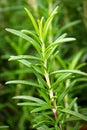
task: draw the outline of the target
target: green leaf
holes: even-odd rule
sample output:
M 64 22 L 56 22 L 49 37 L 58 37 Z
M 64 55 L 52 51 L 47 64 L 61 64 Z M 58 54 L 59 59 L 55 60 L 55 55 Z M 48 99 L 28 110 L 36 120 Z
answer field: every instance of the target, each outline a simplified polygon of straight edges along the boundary
M 39 87 L 39 85 L 34 82 L 27 81 L 23 80 L 10 80 L 12 81 L 8 81 L 4 84 L 20 84 L 32 86 Z
M 27 100 L 38 103 L 39 104 L 46 104 L 46 102 L 41 99 L 30 96 L 16 96 L 12 98 L 15 99 L 20 99 Z
M 39 115 L 35 117 L 34 120 L 35 122 L 40 121 L 44 119 L 46 120 L 44 120 L 45 122 L 49 121 L 54 124 L 55 122 L 52 116 L 49 115 L 52 115 L 52 111 L 44 111 L 40 113 L 36 113 Z
M 76 98 L 78 97 L 74 98 L 71 102 L 68 107 L 68 109 L 71 109 L 74 105 L 76 102 L 78 98 Z
M 36 129 L 38 130 L 52 130 L 46 125 L 41 125 L 40 123 L 41 126 Z M 45 123 L 44 122 L 44 124 L 45 124 Z
M 19 55 L 17 56 L 10 56 L 9 61 L 13 60 L 17 60 L 26 59 L 32 60 L 43 61 L 39 58 L 34 56 L 28 55 Z
M 42 78 L 44 77 L 41 77 L 41 75 L 36 74 L 39 85 L 43 87 L 42 88 L 46 91 L 45 87 L 48 88 L 46 81 Z
M 52 45 L 54 43 L 51 44 L 47 47 L 45 51 L 46 59 L 48 59 L 52 53 L 53 53 L 57 46 L 56 44 L 53 48 Z M 59 37 L 57 38 L 60 40 L 64 38 L 67 34 L 65 33 Z
M 70 116 L 70 117 L 65 119 L 64 122 L 64 123 L 69 122 L 81 120 L 81 118 L 74 116 Z
M 20 55 L 21 54 L 25 54 L 30 47 L 31 45 L 31 43 L 27 42 L 26 43 L 23 48 L 23 43 L 21 48 L 23 49 L 21 51 L 23 52 L 18 54 Z
M 47 60 L 50 56 L 50 54 L 51 56 L 54 51 L 61 43 L 68 42 L 75 40 L 74 38 L 62 38 L 66 36 L 66 33 L 64 34 L 57 39 L 47 47 L 45 51 L 45 56 L 46 54 Z
M 17 103 L 18 106 L 37 106 L 35 107 L 39 106 L 42 106 L 44 104 L 40 104 L 31 102 L 25 102 L 21 103 Z
M 35 20 L 30 11 L 26 8 L 25 9 L 25 10 L 27 13 L 29 17 L 30 18 L 33 25 L 35 29 L 35 30 L 37 33 L 37 35 L 39 31 L 38 30 L 38 26 Z
M 85 50 L 81 50 L 81 51 L 78 52 L 80 53 L 76 53 L 78 54 L 74 57 L 72 62 L 70 63 L 69 68 L 70 69 L 74 69 L 76 66 L 79 60 L 83 54 Z
M 46 110 L 50 109 L 50 106 L 48 104 L 46 105 L 43 104 L 43 106 L 36 108 L 31 111 L 31 113 L 35 113 Z
M 69 78 L 71 78 L 69 77 L 73 74 L 71 73 L 65 73 L 63 74 L 58 78 L 57 79 L 53 84 L 52 87 L 55 88 L 56 88 L 59 83 L 65 81 L 63 80 L 67 80 Z
M 86 81 L 87 83 L 87 78 L 77 78 L 76 80 L 77 82 L 81 82 L 84 81 L 82 82 Z
M 1 129 L 9 128 L 9 126 L 0 126 L 0 130 Z
M 22 32 L 31 36 L 39 43 L 41 42 L 39 39 L 38 35 L 36 35 L 34 31 L 24 30 L 22 30 Z
M 64 59 L 63 59 L 59 56 L 57 54 L 56 58 L 58 61 L 58 62 L 61 66 L 62 67 L 65 69 L 67 69 L 67 67 L 65 63 Z
M 60 95 L 58 98 L 58 103 L 59 105 L 65 96 L 71 89 L 75 84 L 76 82 L 76 80 L 74 81 L 66 88 L 65 89 Z
M 18 60 L 19 62 L 30 68 L 31 66 L 32 68 L 32 63 L 26 60 L 21 59 L 23 60 Z
M 50 25 L 54 17 L 57 13 L 58 7 L 56 7 L 52 13 L 50 15 L 45 23 L 43 30 L 44 35 L 44 39 L 46 39 L 47 33 Z
M 43 98 L 50 106 L 50 100 L 47 93 L 45 91 L 41 90 L 39 90 L 40 96 L 43 97 Z
M 61 40 L 67 36 L 67 33 L 63 33 L 65 34 L 60 35 L 55 41 Z
M 59 40 L 59 38 L 57 39 L 51 44 L 47 47 L 47 51 L 48 50 L 56 46 L 56 47 L 59 46 L 60 43 L 68 42 L 76 40 L 75 38 L 64 38 Z
M 44 43 L 43 40 L 43 30 L 42 25 L 43 27 L 43 21 L 44 17 L 42 17 L 41 20 L 38 20 L 39 32 L 39 37 L 41 41 L 42 45 Z
M 77 21 L 73 21 L 69 23 L 68 23 L 61 28 L 59 30 L 58 35 L 59 35 L 66 30 L 66 29 L 76 25 L 76 24 L 80 23 L 80 20 L 75 20 Z
M 10 71 L 6 71 L 2 73 L 0 73 L 0 77 L 4 77 L 7 76 L 7 78 L 9 74 L 10 77 L 17 75 L 18 74 L 25 74 L 33 72 L 29 69 L 17 69 L 19 70 Z
M 43 76 L 44 73 L 41 67 L 40 67 L 36 64 L 37 65 L 33 65 L 32 68 L 40 74 L 42 74 Z
M 87 65 L 87 63 L 83 62 L 84 63 L 80 63 L 76 68 L 76 69 L 80 69 L 85 66 Z
M 56 70 L 58 71 L 51 72 L 50 75 L 54 74 L 63 73 L 73 73 L 82 75 L 87 76 L 87 73 L 83 72 L 79 70 Z
M 81 114 L 68 109 L 63 109 L 59 111 L 72 115 L 81 119 L 87 121 L 87 116 Z
M 35 124 L 32 126 L 38 130 L 44 130 L 43 124 L 44 125 L 46 123 L 45 119 L 44 121 L 40 121 L 36 124 Z M 46 130 L 47 130 L 47 129 L 46 128 Z
M 40 51 L 40 47 L 38 43 L 33 39 L 22 32 L 17 30 L 7 28 L 6 30 L 9 32 L 14 34 L 20 37 L 21 37 L 26 40 L 32 44 L 39 54 L 41 54 Z
M 11 38 L 6 36 L 5 38 L 6 40 L 13 49 L 18 53 L 19 51 L 19 46 L 18 48 L 16 44 L 13 40 L 9 39 Z

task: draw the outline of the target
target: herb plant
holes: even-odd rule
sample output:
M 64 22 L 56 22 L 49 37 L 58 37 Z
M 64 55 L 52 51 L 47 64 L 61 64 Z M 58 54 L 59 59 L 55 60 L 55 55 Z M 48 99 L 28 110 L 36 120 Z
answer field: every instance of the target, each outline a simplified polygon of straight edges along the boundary
M 6 30 L 24 39 L 30 43 L 28 44 L 31 44 L 35 50 L 35 55 L 26 55 L 10 56 L 9 61 L 13 61 L 15 60 L 26 66 L 31 72 L 35 75 L 36 79 L 32 79 L 32 81 L 28 80 L 29 81 L 23 80 L 14 80 L 6 82 L 6 84 L 18 84 L 29 85 L 29 87 L 35 87 L 36 92 L 33 96 L 31 95 L 19 95 L 12 98 L 22 100 L 22 102 L 18 102 L 17 105 L 22 106 L 31 107 L 31 114 L 32 114 L 34 118 L 32 119 L 33 125 L 34 123 L 33 127 L 39 130 L 63 130 L 67 129 L 71 130 L 73 129 L 73 125 L 74 123 L 75 129 L 76 130 L 78 130 L 79 126 L 77 121 L 79 120 L 83 120 L 87 121 L 87 116 L 83 115 L 76 111 L 75 107 L 77 99 L 78 98 L 72 98 L 72 96 L 70 102 L 69 99 L 69 95 L 72 91 L 72 90 L 81 79 L 85 80 L 87 75 L 86 73 L 81 71 L 76 68 L 75 67 L 77 62 L 79 58 L 78 55 L 75 60 L 73 60 L 72 64 L 68 69 L 61 58 L 59 54 L 59 47 L 60 47 L 62 43 L 73 41 L 76 39 L 74 38 L 66 38 L 66 33 L 54 39 L 52 35 L 52 21 L 58 10 L 57 6 L 51 13 L 45 22 L 44 17 L 43 17 L 37 22 L 34 18 L 29 10 L 25 8 L 26 11 L 32 23 L 35 30 L 36 31 L 24 30 L 20 31 L 12 29 L 7 28 Z M 63 69 L 58 69 L 58 63 L 59 62 L 63 65 Z M 72 124 L 68 122 L 74 122 Z M 56 59 L 58 59 L 58 62 L 57 61 Z

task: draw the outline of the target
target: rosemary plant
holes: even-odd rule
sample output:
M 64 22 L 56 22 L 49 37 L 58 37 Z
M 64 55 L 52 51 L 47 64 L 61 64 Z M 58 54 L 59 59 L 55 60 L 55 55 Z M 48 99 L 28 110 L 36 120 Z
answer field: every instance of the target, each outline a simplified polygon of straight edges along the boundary
M 9 81 L 5 83 L 8 84 L 20 84 L 29 85 L 29 87 L 35 87 L 37 91 L 35 92 L 36 98 L 35 96 L 23 95 L 19 95 L 12 98 L 15 99 L 19 99 L 23 101 L 25 100 L 25 102 L 20 102 L 16 104 L 20 106 L 26 106 L 28 107 L 32 106 L 32 109 L 31 113 L 34 117 L 33 121 L 34 125 L 32 126 L 39 130 L 64 130 L 69 128 L 67 122 L 77 120 L 83 120 L 87 121 L 87 117 L 86 116 L 79 113 L 74 110 L 74 106 L 77 100 L 77 98 L 72 99 L 71 102 L 68 102 L 69 98 L 69 94 L 74 86 L 75 86 L 77 82 L 82 75 L 85 80 L 86 73 L 74 68 L 76 68 L 74 66 L 75 60 L 72 67 L 67 69 L 65 66 L 63 70 L 56 69 L 57 67 L 55 63 L 56 61 L 56 57 L 59 53 L 58 49 L 61 43 L 69 42 L 75 40 L 75 38 L 66 38 L 66 34 L 64 32 L 64 34 L 60 36 L 55 40 L 49 36 L 51 34 L 52 30 L 51 24 L 54 17 L 57 13 L 58 7 L 56 7 L 51 13 L 45 22 L 44 17 L 41 18 L 41 20 L 36 21 L 29 10 L 25 8 L 26 11 L 32 23 L 35 30 L 36 31 L 24 30 L 20 31 L 12 29 L 7 28 L 6 30 L 26 40 L 33 46 L 36 51 L 36 55 L 25 55 L 11 56 L 8 61 L 16 60 L 27 67 L 27 68 L 31 69 L 33 74 L 35 75 L 37 80 L 35 81 L 15 80 Z M 61 60 L 60 57 L 57 57 L 59 62 Z M 72 127 L 73 129 L 73 125 L 71 125 Z M 71 130 L 71 126 L 70 129 L 68 130 Z

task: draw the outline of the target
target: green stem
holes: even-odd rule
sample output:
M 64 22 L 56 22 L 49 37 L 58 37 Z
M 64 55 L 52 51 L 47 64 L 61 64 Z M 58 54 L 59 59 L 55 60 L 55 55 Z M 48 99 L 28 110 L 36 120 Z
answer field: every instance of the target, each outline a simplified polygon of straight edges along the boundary
M 44 62 L 44 66 L 46 69 L 44 75 L 45 78 L 49 89 L 49 95 L 51 102 L 52 107 L 52 111 L 54 115 L 56 122 L 58 119 L 58 115 L 57 108 L 54 97 L 54 93 L 52 87 L 51 88 L 50 78 L 48 72 L 46 71 L 47 69 L 47 61 Z M 58 124 L 58 128 L 61 130 L 61 127 L 59 123 Z
M 69 106 L 69 99 L 68 94 L 67 94 L 64 99 L 65 107 L 66 108 L 70 107 Z M 69 78 L 66 82 L 66 88 L 68 88 L 70 83 L 70 82 Z M 66 126 L 66 130 L 70 130 L 68 123 Z M 68 114 L 66 118 L 69 118 L 69 114 Z

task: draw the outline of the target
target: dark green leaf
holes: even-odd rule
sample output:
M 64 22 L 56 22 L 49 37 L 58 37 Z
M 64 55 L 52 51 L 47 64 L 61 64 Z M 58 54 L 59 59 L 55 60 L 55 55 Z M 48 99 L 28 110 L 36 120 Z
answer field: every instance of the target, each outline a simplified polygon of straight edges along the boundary
M 31 66 L 32 68 L 32 63 L 26 60 L 22 59 L 23 60 L 18 60 L 19 62 L 30 68 Z
M 76 53 L 78 54 L 74 57 L 72 62 L 70 63 L 69 68 L 70 69 L 74 69 L 76 66 L 79 60 L 83 54 L 85 50 L 81 50 L 81 51 L 78 52 L 80 53 Z
M 58 103 L 59 105 L 65 96 L 71 89 L 75 84 L 76 82 L 76 80 L 74 81 L 66 88 L 65 89 L 60 95 L 58 98 Z
M 10 32 L 26 40 L 33 45 L 38 52 L 40 54 L 41 54 L 40 51 L 40 47 L 38 43 L 33 39 L 29 36 L 28 36 L 22 32 L 17 30 L 7 28 L 6 30 L 9 32 Z
M 25 102 L 21 103 L 17 103 L 18 106 L 37 106 L 35 107 L 40 106 L 44 104 L 40 104 L 31 102 Z
M 57 87 L 58 84 L 68 79 L 68 77 L 69 79 L 72 74 L 73 73 L 71 73 L 65 73 L 63 74 L 58 78 L 57 79 L 53 84 L 52 86 L 53 88 Z
M 79 70 L 56 70 L 58 71 L 51 72 L 50 75 L 52 74 L 65 73 L 73 73 L 82 75 L 87 76 L 87 73 L 83 72 Z
M 76 99 L 75 97 L 69 105 L 68 109 L 71 109 L 74 105 L 76 102 L 78 98 L 76 96 Z
M 14 60 L 29 59 L 30 60 L 43 61 L 39 58 L 34 56 L 28 55 L 19 55 L 17 56 L 10 56 L 9 61 Z
M 16 96 L 12 98 L 15 99 L 19 99 L 28 100 L 34 102 L 36 102 L 40 104 L 46 104 L 46 102 L 41 99 L 30 96 Z
M 39 35 L 36 35 L 34 31 L 24 30 L 21 31 L 24 32 L 24 33 L 29 35 L 33 37 L 36 41 L 38 41 L 39 44 L 41 42 L 38 36 Z
M 4 129 L 9 128 L 9 126 L 0 126 L 0 129 Z
M 81 114 L 68 109 L 63 109 L 59 111 L 72 115 L 81 119 L 87 121 L 87 116 Z
M 38 26 L 35 20 L 30 11 L 26 8 L 25 9 L 29 17 L 30 18 L 33 25 L 35 29 L 35 30 L 37 33 L 38 35 Z
M 46 38 L 47 34 L 50 24 L 52 21 L 54 17 L 57 13 L 58 8 L 57 6 L 48 18 L 45 24 L 43 29 L 44 35 L 44 40 Z
M 31 113 L 35 113 L 46 110 L 50 109 L 50 106 L 48 104 L 46 105 L 43 104 L 43 106 L 39 107 L 36 108 L 31 111 Z
M 39 87 L 39 85 L 34 82 L 27 81 L 23 80 L 10 80 L 12 81 L 7 81 L 6 84 L 20 84 L 32 86 Z

